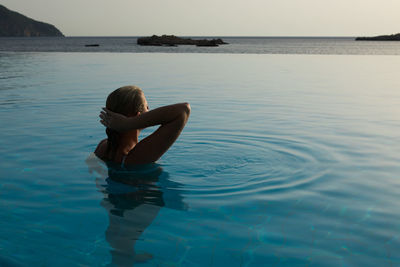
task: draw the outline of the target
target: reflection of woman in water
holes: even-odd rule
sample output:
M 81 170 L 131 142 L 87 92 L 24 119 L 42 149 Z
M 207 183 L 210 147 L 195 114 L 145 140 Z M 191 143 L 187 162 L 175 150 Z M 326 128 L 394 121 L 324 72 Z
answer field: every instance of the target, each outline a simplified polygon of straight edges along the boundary
M 141 89 L 135 86 L 125 86 L 114 91 L 107 97 L 106 106 L 100 115 L 102 124 L 107 127 L 106 132 L 108 138 L 101 141 L 95 150 L 95 154 L 103 160 L 124 165 L 143 164 L 155 162 L 166 152 L 179 136 L 187 121 L 190 113 L 190 107 L 188 103 L 181 103 L 157 108 L 153 110 L 149 111 L 147 101 Z M 138 139 L 141 129 L 156 125 L 161 125 L 156 131 L 139 142 Z
M 121 266 L 132 266 L 133 262 L 145 260 L 151 258 L 151 254 L 135 254 L 134 245 L 142 233 L 151 223 L 157 215 L 160 207 L 165 206 L 165 192 L 175 192 L 176 196 L 172 195 L 174 200 L 178 199 L 178 205 L 174 204 L 176 208 L 180 209 L 184 207 L 181 197 L 173 190 L 168 189 L 171 184 L 167 179 L 168 175 L 163 174 L 160 167 L 148 169 L 144 164 L 154 163 L 166 152 L 179 136 L 187 121 L 190 113 L 190 107 L 188 103 L 183 103 L 165 106 L 149 111 L 147 101 L 141 89 L 135 86 L 126 86 L 117 89 L 108 96 L 106 106 L 100 114 L 101 122 L 106 127 L 107 139 L 102 140 L 98 145 L 94 153 L 99 158 L 106 162 L 108 166 L 106 185 L 100 185 L 98 178 L 96 183 L 105 195 L 101 205 L 106 208 L 109 214 L 109 224 L 106 234 L 106 238 L 113 250 L 111 252 L 114 264 Z M 156 125 L 161 125 L 157 130 L 139 142 L 138 137 L 142 129 Z M 93 165 L 93 161 L 87 160 L 89 166 Z M 98 173 L 104 173 L 96 167 Z M 171 186 L 176 189 L 176 183 Z
M 147 227 L 150 225 L 157 215 L 161 207 L 164 207 L 181 210 L 186 210 L 187 208 L 180 193 L 181 184 L 170 181 L 168 173 L 164 172 L 158 164 L 150 164 L 130 169 L 122 168 L 119 166 L 105 166 L 103 162 L 92 153 L 86 161 L 89 167 L 89 171 L 96 174 L 96 184 L 98 188 L 104 195 L 101 205 L 107 210 L 109 217 L 109 224 L 105 234 L 106 239 L 111 248 L 112 266 L 132 266 L 136 262 L 142 262 L 152 258 L 151 254 L 141 252 L 137 253 L 134 246 L 136 242 Z
M 112 258 L 112 262 L 114 266 L 132 266 L 134 262 L 142 262 L 152 258 L 152 255 L 148 253 L 136 253 L 134 247 L 136 242 L 144 230 L 150 225 L 157 215 L 161 207 L 165 205 L 160 189 L 155 183 L 161 170 L 153 173 L 148 178 L 153 181 L 147 181 L 139 177 L 125 177 L 127 182 L 131 181 L 135 183 L 135 187 L 113 181 L 113 175 L 118 176 L 118 170 L 112 171 L 110 167 L 109 173 L 109 177 L 106 181 L 105 187 L 101 190 L 105 197 L 100 204 L 108 211 L 109 219 L 109 224 L 105 234 L 106 239 L 112 249 L 110 251 Z M 124 181 L 124 177 L 119 176 L 118 181 Z

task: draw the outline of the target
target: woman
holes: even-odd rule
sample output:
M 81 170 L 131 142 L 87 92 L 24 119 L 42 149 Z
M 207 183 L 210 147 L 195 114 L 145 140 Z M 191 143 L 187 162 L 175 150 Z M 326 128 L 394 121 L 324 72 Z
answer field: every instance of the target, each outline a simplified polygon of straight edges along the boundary
M 94 152 L 99 158 L 105 161 L 117 163 L 123 166 L 130 165 L 151 163 L 157 161 L 169 148 L 175 141 L 180 134 L 186 123 L 190 114 L 190 105 L 187 103 L 181 103 L 162 107 L 149 111 L 147 101 L 141 89 L 135 86 L 126 86 L 117 89 L 110 94 L 107 99 L 106 106 L 100 114 L 102 124 L 107 127 L 106 131 L 108 138 L 101 141 Z M 138 139 L 141 129 L 155 125 L 161 125 L 156 131 L 139 142 Z

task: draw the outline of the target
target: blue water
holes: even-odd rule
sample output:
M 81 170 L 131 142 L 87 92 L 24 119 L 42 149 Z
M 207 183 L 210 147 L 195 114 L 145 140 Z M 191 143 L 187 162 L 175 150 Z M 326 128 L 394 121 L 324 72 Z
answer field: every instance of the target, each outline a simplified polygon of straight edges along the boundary
M 264 55 L 125 53 L 0 53 L 0 155 L 0 266 L 151 266 L 400 266 L 400 165 L 400 79 L 398 74 L 399 56 Z M 192 112 L 188 124 L 175 144 L 156 164 L 129 171 L 114 170 L 109 174 L 106 167 L 91 154 L 99 141 L 105 137 L 104 129 L 98 121 L 98 114 L 109 92 L 126 84 L 136 84 L 144 90 L 151 108 L 187 100 L 191 104 Z M 130 185 L 118 183 L 111 179 L 114 175 L 129 181 Z M 155 129 L 146 129 L 145 135 Z

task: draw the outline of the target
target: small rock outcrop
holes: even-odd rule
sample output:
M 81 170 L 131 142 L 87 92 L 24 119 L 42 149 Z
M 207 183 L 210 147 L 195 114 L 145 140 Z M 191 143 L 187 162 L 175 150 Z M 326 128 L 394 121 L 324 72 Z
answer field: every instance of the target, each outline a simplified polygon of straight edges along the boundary
M 45 23 L 36 21 L 16 12 L 12 11 L 8 9 L 2 5 L 0 5 L 0 37 L 28 37 L 51 36 L 64 36 L 56 27 L 50 24 Z
M 137 43 L 138 45 L 147 46 L 168 46 L 187 45 L 208 46 L 215 47 L 224 44 L 229 44 L 220 39 L 221 38 L 209 40 L 205 39 L 198 40 L 187 38 L 182 38 L 172 35 L 164 35 L 160 36 L 154 35 L 150 37 L 142 37 L 137 39 Z
M 354 40 L 359 41 L 400 41 L 400 33 L 396 33 L 398 34 L 386 35 L 384 35 L 372 37 L 358 37 Z

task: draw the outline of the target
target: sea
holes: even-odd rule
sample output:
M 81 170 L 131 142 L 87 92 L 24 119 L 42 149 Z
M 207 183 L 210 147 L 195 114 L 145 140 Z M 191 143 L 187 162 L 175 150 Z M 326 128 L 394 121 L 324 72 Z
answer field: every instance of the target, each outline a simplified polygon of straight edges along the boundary
M 348 37 L 222 37 L 229 44 L 216 47 L 143 47 L 136 45 L 137 37 L 68 37 L 64 38 L 0 38 L 0 266 L 77 266 L 250 267 L 279 266 L 400 266 L 400 42 L 357 42 Z M 175 143 L 156 163 L 143 166 L 117 167 L 108 166 L 93 154 L 97 144 L 107 136 L 98 116 L 109 93 L 119 87 L 132 84 L 142 87 L 151 109 L 179 102 L 189 102 L 192 108 L 189 121 Z M 157 127 L 143 129 L 140 139 L 152 133 Z M 99 44 L 99 47 L 85 47 L 86 44 Z
M 120 53 L 124 52 L 135 53 L 215 53 L 242 54 L 321 54 L 344 55 L 400 55 L 400 42 L 392 41 L 355 41 L 355 37 L 222 37 L 222 39 L 230 45 L 221 45 L 218 47 L 198 47 L 191 45 L 184 45 L 175 47 L 143 46 L 136 45 L 138 37 L 54 37 L 4 38 L 0 38 L 0 51 L 29 52 L 81 52 L 85 53 L 98 52 L 111 52 Z M 203 39 L 221 38 L 217 36 L 206 37 L 190 36 L 184 38 Z M 84 45 L 91 45 L 96 43 L 99 47 L 87 47 Z

